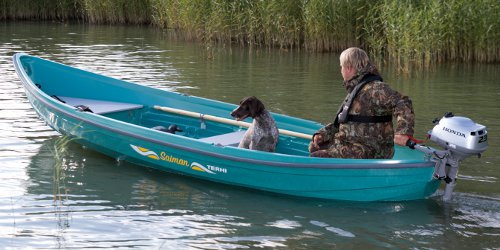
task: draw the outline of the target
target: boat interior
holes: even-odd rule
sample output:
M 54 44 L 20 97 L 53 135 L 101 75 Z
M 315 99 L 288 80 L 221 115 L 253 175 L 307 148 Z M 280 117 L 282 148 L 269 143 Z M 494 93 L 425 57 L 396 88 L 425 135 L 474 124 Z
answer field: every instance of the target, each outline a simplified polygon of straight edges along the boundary
M 17 69 L 39 89 L 49 96 L 81 111 L 90 111 L 101 116 L 150 129 L 151 137 L 163 133 L 173 124 L 179 128 L 174 132 L 177 136 L 186 137 L 224 147 L 237 147 L 247 128 L 239 125 L 205 119 L 203 115 L 192 117 L 156 109 L 156 105 L 180 109 L 196 111 L 231 120 L 229 114 L 234 107 L 234 105 L 198 97 L 187 96 L 179 93 L 171 92 L 134 84 L 60 64 L 39 58 L 17 53 L 14 59 L 18 64 Z M 308 156 L 308 145 L 311 139 L 308 135 L 313 133 L 322 126 L 320 123 L 280 114 L 273 114 L 279 129 L 285 129 L 291 132 L 300 132 L 305 138 L 281 133 L 276 149 L 277 153 L 289 155 Z M 395 160 L 422 160 L 423 154 L 405 147 L 396 146 Z M 245 122 L 251 122 L 250 118 Z
M 97 114 L 113 119 L 160 131 L 166 133 L 174 133 L 178 135 L 188 137 L 219 146 L 226 146 L 237 147 L 246 132 L 246 128 L 207 120 L 201 118 L 194 118 L 172 113 L 170 113 L 139 104 L 108 101 L 52 95 L 52 97 L 64 103 L 83 111 L 91 112 Z M 308 140 L 291 136 L 281 135 L 276 150 L 279 153 L 295 155 L 307 156 Z M 173 125 L 178 127 L 178 131 L 170 131 L 167 129 Z
M 237 147 L 247 129 L 246 128 L 203 119 L 203 117 L 195 118 L 159 110 L 152 107 L 139 104 L 108 101 L 89 99 L 60 96 L 52 96 L 53 98 L 84 111 L 89 111 L 113 119 L 159 131 L 165 133 L 174 133 L 177 135 L 197 139 L 201 141 L 224 147 Z M 288 155 L 309 156 L 308 148 L 309 140 L 292 136 L 284 135 L 281 134 L 275 152 Z M 415 151 L 404 147 L 395 146 L 397 149 L 393 159 L 410 159 L 416 157 Z M 180 131 L 167 131 L 171 125 L 176 125 Z

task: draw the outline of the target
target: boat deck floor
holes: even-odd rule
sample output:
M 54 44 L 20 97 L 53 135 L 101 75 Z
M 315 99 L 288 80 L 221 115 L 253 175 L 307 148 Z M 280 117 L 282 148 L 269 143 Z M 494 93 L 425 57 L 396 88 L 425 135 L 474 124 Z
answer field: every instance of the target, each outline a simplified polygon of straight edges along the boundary
M 100 114 L 104 114 L 123 111 L 143 108 L 143 105 L 137 104 L 106 101 L 91 99 L 78 98 L 62 96 L 57 96 L 57 98 L 63 101 L 67 104 L 75 107 L 81 105 L 88 107 L 93 113 Z

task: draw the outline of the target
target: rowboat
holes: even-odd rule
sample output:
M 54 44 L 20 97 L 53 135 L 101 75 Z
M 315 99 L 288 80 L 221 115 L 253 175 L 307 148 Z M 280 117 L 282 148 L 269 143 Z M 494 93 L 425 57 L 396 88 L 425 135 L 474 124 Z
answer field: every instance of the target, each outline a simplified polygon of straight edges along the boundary
M 38 115 L 53 129 L 86 147 L 117 159 L 160 170 L 220 183 L 287 195 L 313 198 L 358 201 L 394 201 L 422 199 L 432 195 L 441 183 L 433 177 L 435 165 L 423 152 L 397 146 L 395 156 L 391 159 L 359 159 L 313 158 L 308 156 L 308 146 L 310 135 L 323 126 L 317 122 L 276 113 L 272 113 L 280 130 L 280 138 L 274 153 L 237 148 L 238 143 L 251 120 L 244 122 L 233 121 L 229 115 L 236 105 L 149 87 L 93 73 L 19 52 L 12 57 L 15 69 L 24 87 L 27 98 Z M 169 133 L 154 128 L 160 126 L 166 127 L 176 124 L 183 132 Z

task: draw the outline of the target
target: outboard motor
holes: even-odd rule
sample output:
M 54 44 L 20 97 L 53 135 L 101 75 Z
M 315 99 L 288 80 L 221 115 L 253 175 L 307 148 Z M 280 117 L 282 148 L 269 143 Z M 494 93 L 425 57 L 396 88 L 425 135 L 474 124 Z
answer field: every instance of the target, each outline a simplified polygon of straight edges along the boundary
M 436 166 L 434 174 L 435 178 L 447 182 L 443 196 L 443 200 L 447 201 L 451 199 L 452 193 L 455 186 L 460 161 L 468 157 L 476 155 L 479 157 L 488 148 L 487 135 L 487 131 L 485 126 L 476 123 L 470 119 L 465 117 L 455 116 L 449 111 L 441 119 L 437 119 L 433 122 L 436 124 L 432 130 L 428 132 L 429 139 L 435 142 L 445 150 L 439 150 L 426 146 L 417 144 L 412 141 L 408 141 L 407 145 L 411 148 L 419 150 L 431 156 L 432 160 L 436 162 Z

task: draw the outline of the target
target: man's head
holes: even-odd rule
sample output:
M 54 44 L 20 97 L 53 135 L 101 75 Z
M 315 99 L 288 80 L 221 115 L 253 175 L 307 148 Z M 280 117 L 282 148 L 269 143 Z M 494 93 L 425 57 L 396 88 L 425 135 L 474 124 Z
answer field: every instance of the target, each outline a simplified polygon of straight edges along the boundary
M 354 46 L 343 51 L 340 56 L 340 60 L 341 72 L 343 77 L 345 81 L 352 79 L 355 75 L 366 67 L 370 62 L 367 53 L 363 50 Z

